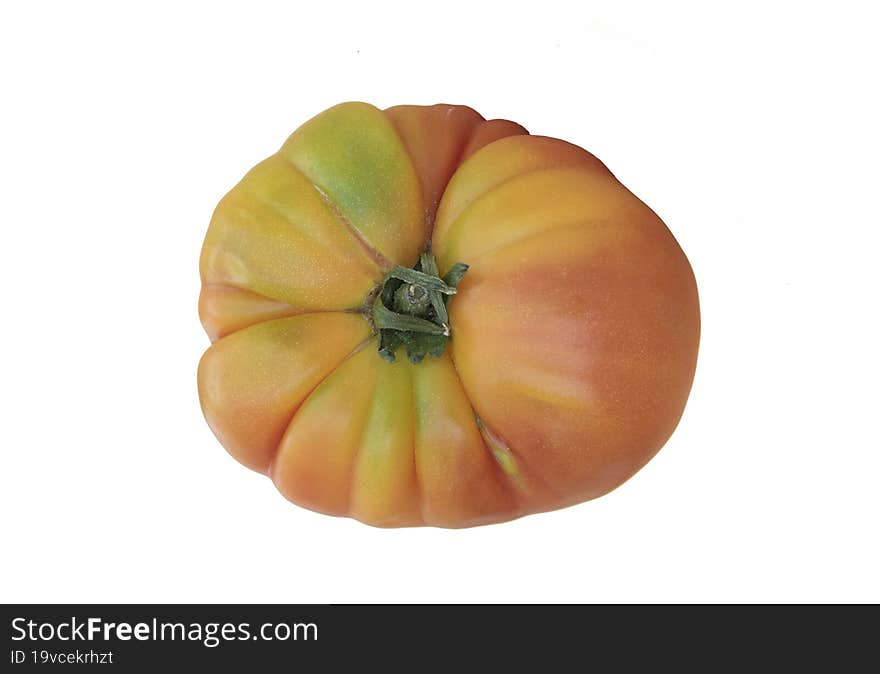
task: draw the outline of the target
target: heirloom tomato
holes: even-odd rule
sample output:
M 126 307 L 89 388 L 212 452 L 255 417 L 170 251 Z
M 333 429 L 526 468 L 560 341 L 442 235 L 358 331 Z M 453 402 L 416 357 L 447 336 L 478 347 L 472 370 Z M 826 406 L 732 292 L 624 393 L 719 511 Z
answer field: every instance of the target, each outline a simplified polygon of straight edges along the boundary
M 362 103 L 345 103 L 323 112 L 296 130 L 278 152 L 256 166 L 221 200 L 213 215 L 201 253 L 200 317 L 212 343 L 198 366 L 199 393 L 206 420 L 222 444 L 241 464 L 268 475 L 286 498 L 304 507 L 381 526 L 469 527 L 563 507 L 600 496 L 626 481 L 656 453 L 672 433 L 682 413 L 694 375 L 699 337 L 699 309 L 696 285 L 688 260 L 661 219 L 621 184 L 593 154 L 562 140 L 532 135 L 514 122 L 485 119 L 468 107 L 445 105 L 378 108 Z

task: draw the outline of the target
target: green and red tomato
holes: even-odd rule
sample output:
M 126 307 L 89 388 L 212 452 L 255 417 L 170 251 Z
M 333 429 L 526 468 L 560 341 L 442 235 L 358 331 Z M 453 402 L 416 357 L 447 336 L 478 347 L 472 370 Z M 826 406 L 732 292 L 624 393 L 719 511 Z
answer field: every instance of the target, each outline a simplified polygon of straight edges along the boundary
M 661 219 L 627 189 L 590 153 L 565 141 L 533 135 L 509 120 L 486 120 L 470 108 L 448 105 L 395 107 L 383 111 L 365 103 L 346 103 L 325 111 L 296 130 L 278 152 L 256 166 L 222 199 L 212 218 L 201 255 L 200 318 L 213 343 L 201 360 L 198 376 L 201 403 L 209 425 L 226 449 L 245 466 L 268 475 L 286 498 L 307 508 L 380 526 L 462 527 L 506 520 L 595 498 L 615 488 L 641 468 L 669 438 L 682 414 L 695 371 L 700 327 L 697 287 L 687 258 Z

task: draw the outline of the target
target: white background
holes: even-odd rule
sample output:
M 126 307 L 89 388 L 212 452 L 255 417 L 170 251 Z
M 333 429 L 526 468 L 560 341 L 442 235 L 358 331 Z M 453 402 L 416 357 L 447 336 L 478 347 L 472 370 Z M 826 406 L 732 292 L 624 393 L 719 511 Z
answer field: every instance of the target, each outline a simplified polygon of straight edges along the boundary
M 236 3 L 5 3 L 0 11 L 0 106 L 2 422 L 0 601 L 130 602 L 880 601 L 878 390 L 878 182 L 877 17 L 868 14 L 872 3 L 736 3 L 721 11 L 716 3 L 540 3 Z M 400 103 L 465 103 L 489 117 L 513 118 L 534 132 L 566 138 L 594 152 L 669 224 L 693 264 L 701 293 L 703 334 L 696 381 L 681 426 L 660 454 L 631 481 L 604 498 L 562 511 L 472 530 L 381 530 L 295 508 L 266 479 L 239 466 L 218 444 L 201 416 L 195 382 L 196 363 L 208 342 L 197 320 L 198 252 L 213 207 L 227 189 L 309 117 L 343 100 L 365 100 L 382 107 Z

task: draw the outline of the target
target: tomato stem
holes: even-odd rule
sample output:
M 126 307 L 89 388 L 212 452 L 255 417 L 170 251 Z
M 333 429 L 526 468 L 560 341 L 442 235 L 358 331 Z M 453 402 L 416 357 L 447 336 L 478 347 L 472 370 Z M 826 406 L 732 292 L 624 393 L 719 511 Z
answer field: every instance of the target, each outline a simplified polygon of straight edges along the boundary
M 421 255 L 418 263 L 411 269 L 397 266 L 390 270 L 371 306 L 371 319 L 376 330 L 379 334 L 379 355 L 390 362 L 395 362 L 397 348 L 405 346 L 409 360 L 414 363 L 421 362 L 427 354 L 437 358 L 443 353 L 451 334 L 447 306 L 468 266 L 460 263 L 454 265 L 444 277 L 440 277 L 435 258 L 429 251 Z

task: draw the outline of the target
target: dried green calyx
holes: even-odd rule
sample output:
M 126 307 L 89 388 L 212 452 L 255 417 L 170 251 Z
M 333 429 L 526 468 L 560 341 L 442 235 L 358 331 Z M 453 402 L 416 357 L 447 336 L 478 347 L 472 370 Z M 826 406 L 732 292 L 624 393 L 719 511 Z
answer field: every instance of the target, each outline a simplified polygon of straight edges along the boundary
M 444 351 L 451 334 L 447 306 L 468 266 L 460 263 L 453 265 L 445 276 L 441 278 L 433 255 L 429 251 L 421 254 L 418 264 L 412 269 L 397 266 L 390 270 L 372 305 L 372 321 L 379 334 L 378 354 L 390 362 L 394 362 L 396 352 L 401 346 L 405 347 L 408 359 L 414 363 L 419 363 L 428 355 L 439 357 Z

